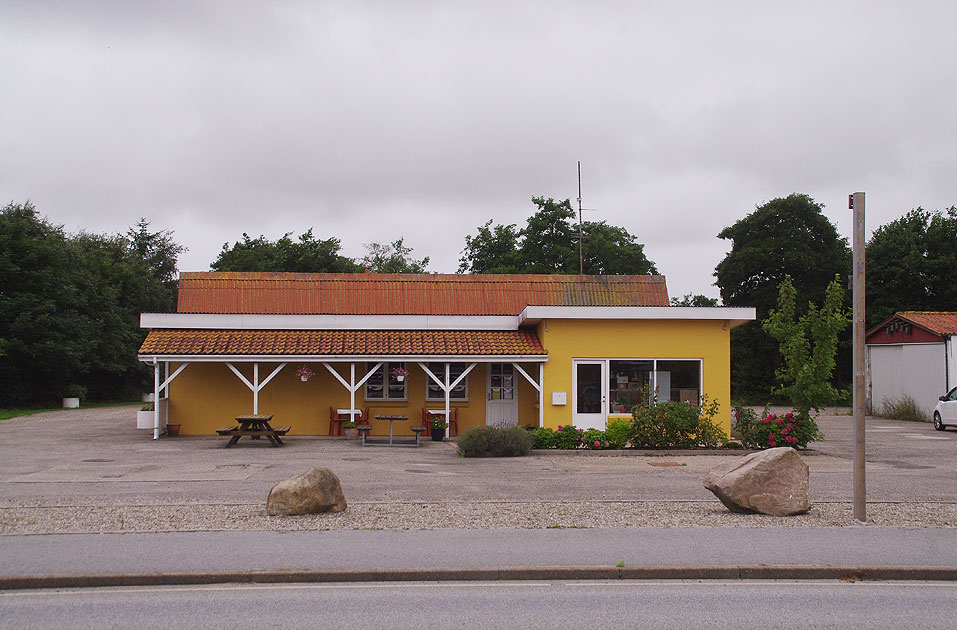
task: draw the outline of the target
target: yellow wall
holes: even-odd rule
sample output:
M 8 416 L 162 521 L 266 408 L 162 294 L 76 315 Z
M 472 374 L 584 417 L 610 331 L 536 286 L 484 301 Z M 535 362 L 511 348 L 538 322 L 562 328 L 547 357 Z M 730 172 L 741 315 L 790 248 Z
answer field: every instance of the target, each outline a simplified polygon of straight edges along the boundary
M 717 420 L 727 435 L 730 431 L 730 358 L 729 331 L 723 329 L 724 322 L 719 320 L 558 320 L 543 320 L 537 327 L 537 333 L 549 355 L 545 368 L 545 426 L 552 428 L 572 422 L 572 359 L 702 359 L 702 373 L 703 393 L 720 404 Z M 566 392 L 567 404 L 562 406 L 552 404 L 552 392 Z
M 253 412 L 253 393 L 224 363 L 191 363 L 170 385 L 169 423 L 181 425 L 181 435 L 213 435 L 216 429 L 233 424 L 236 416 Z M 330 407 L 349 408 L 349 391 L 319 363 L 309 364 L 316 375 L 304 383 L 294 373 L 299 363 L 288 365 L 261 390 L 259 396 L 259 413 L 273 413 L 273 426 L 291 426 L 290 435 L 327 435 L 329 430 Z M 369 415 L 386 414 L 409 415 L 409 422 L 394 422 L 395 435 L 413 435 L 410 426 L 421 422 L 422 408 L 444 408 L 444 400 L 425 401 L 427 374 L 414 364 L 407 361 L 406 366 L 409 371 L 406 401 L 364 400 L 364 387 L 356 391 L 356 407 L 369 410 Z M 458 409 L 459 433 L 485 423 L 486 365 L 479 363 L 468 375 L 468 401 L 452 402 L 450 407 Z M 538 425 L 536 391 L 518 374 L 519 423 Z M 374 421 L 372 435 L 387 435 L 390 427 L 388 421 Z M 259 381 L 263 380 L 279 365 L 275 363 L 259 363 Z M 233 363 L 249 381 L 253 381 L 253 364 Z M 349 383 L 349 363 L 332 364 Z M 538 365 L 523 364 L 523 368 L 535 379 L 538 375 Z M 356 381 L 364 376 L 365 364 L 356 363 Z M 180 364 L 172 364 L 172 372 Z
M 730 392 L 729 331 L 723 329 L 723 321 L 635 320 L 544 320 L 536 329 L 549 357 L 545 365 L 544 425 L 552 428 L 572 422 L 572 360 L 576 358 L 609 359 L 702 359 L 703 393 L 720 403 L 718 419 L 726 433 L 730 430 Z M 169 423 L 181 423 L 181 434 L 211 435 L 222 426 L 234 424 L 235 416 L 252 412 L 253 394 L 223 363 L 192 363 L 170 385 Z M 273 426 L 291 425 L 290 435 L 328 435 L 330 407 L 348 408 L 349 393 L 319 362 L 310 364 L 316 375 L 304 383 L 293 374 L 299 364 L 289 364 L 260 393 L 259 412 L 274 414 Z M 356 392 L 356 408 L 371 408 L 371 415 L 389 413 L 409 415 L 410 422 L 395 422 L 396 435 L 412 435 L 409 425 L 421 423 L 421 408 L 443 408 L 444 401 L 425 401 L 426 374 L 414 363 L 408 362 L 408 401 L 365 401 L 363 387 Z M 479 364 L 469 373 L 469 401 L 451 403 L 459 412 L 459 432 L 485 424 L 486 378 L 487 364 Z M 537 391 L 518 373 L 518 423 L 523 426 L 537 426 L 539 416 Z M 552 405 L 552 392 L 567 392 L 567 405 Z M 373 422 L 373 435 L 388 434 L 388 421 Z M 260 380 L 265 379 L 278 364 L 261 363 Z M 252 382 L 252 364 L 235 364 L 238 369 Z M 533 378 L 538 379 L 538 364 L 521 365 Z M 333 364 L 348 383 L 349 364 Z M 356 381 L 364 375 L 364 364 L 356 363 Z

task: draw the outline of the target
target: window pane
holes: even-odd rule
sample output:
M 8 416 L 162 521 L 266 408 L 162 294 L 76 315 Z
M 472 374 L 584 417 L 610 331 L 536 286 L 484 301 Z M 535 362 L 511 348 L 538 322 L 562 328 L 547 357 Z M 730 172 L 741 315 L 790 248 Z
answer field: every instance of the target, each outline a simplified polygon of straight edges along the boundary
M 640 394 L 644 386 L 650 389 L 653 361 L 647 360 L 611 360 L 609 364 L 609 373 L 610 413 L 627 413 L 640 402 L 647 404 L 647 400 L 642 401 Z
M 383 364 L 366 382 L 366 388 L 365 397 L 368 399 L 381 399 L 384 397 L 383 382 L 383 376 L 385 367 Z M 367 373 L 375 364 L 366 364 L 365 369 Z
M 687 402 L 695 405 L 699 404 L 701 393 L 700 389 L 701 375 L 701 362 L 697 360 L 674 360 L 672 361 L 658 361 L 656 375 L 658 387 L 658 398 L 660 402 L 673 401 Z
M 602 384 L 601 379 L 601 365 L 593 364 L 577 364 L 577 413 L 602 413 L 601 397 Z

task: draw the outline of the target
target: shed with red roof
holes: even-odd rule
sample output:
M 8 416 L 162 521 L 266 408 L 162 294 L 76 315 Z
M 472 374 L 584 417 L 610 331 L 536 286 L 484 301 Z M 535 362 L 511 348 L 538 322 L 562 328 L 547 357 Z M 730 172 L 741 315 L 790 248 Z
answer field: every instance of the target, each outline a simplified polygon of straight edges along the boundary
M 885 406 L 911 399 L 930 417 L 939 398 L 957 385 L 957 362 L 951 337 L 957 333 L 957 312 L 906 311 L 897 313 L 866 333 L 867 399 L 870 413 L 880 413 Z

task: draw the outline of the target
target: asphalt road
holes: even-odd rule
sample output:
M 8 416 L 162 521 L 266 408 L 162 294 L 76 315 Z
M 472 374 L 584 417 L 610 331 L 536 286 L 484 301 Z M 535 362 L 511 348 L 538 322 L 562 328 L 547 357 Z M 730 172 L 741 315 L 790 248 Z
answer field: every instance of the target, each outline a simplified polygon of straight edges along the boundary
M 957 586 L 952 583 L 684 582 L 599 582 L 441 583 L 404 584 L 238 585 L 148 588 L 122 588 L 0 593 L 0 627 L 21 629 L 58 627 L 83 628 L 125 627 L 175 629 L 258 627 L 388 628 L 420 630 L 424 628 L 465 627 L 480 629 L 649 627 L 682 630 L 697 628 L 742 630 L 804 627 L 869 629 L 952 628 L 957 611 Z

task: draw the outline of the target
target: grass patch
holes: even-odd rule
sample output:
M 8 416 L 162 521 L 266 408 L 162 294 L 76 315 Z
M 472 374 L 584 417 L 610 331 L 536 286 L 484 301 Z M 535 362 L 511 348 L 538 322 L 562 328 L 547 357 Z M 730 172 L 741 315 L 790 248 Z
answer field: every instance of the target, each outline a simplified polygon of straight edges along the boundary
M 920 422 L 930 422 L 931 418 L 925 411 L 918 406 L 916 402 L 911 396 L 906 395 L 898 399 L 884 399 L 877 415 L 886 418 L 905 421 Z
M 0 421 L 24 416 L 53 411 L 61 411 L 62 407 L 56 407 L 52 408 L 14 409 L 0 409 Z M 81 403 L 80 409 L 111 407 L 134 405 L 141 405 L 144 403 L 133 401 L 127 401 L 125 402 L 87 403 Z

